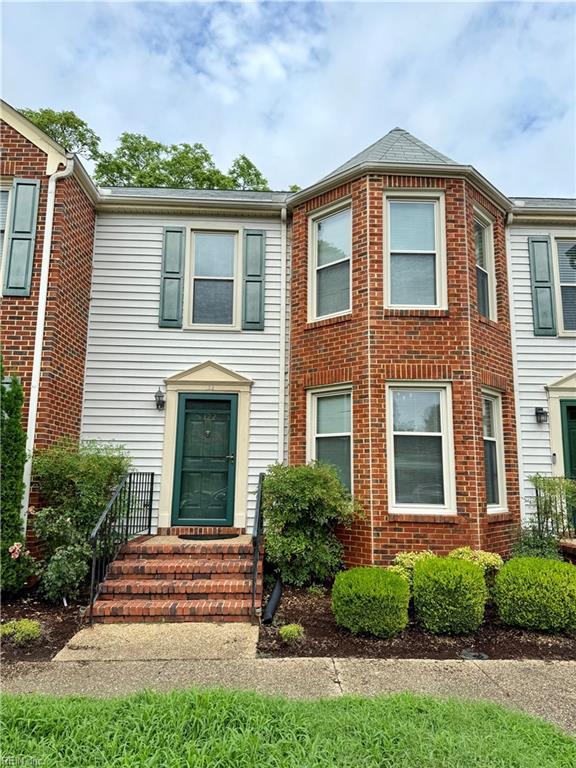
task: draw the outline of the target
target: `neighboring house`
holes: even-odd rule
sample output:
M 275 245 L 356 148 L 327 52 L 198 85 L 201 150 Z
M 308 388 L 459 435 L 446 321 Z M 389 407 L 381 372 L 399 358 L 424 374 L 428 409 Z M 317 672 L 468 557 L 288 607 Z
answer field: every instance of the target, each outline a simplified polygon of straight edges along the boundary
M 83 383 L 90 295 L 93 245 L 95 188 L 79 161 L 59 146 L 20 114 L 2 102 L 0 127 L 1 137 L 0 174 L 0 274 L 2 298 L 0 313 L 1 345 L 5 374 L 20 376 L 24 390 L 24 418 L 27 429 L 27 451 L 47 445 L 65 434 L 79 439 L 83 396 Z M 24 511 L 28 501 L 30 465 L 26 465 L 26 489 Z
M 521 489 L 525 514 L 529 514 L 531 507 L 529 500 L 534 494 L 528 478 L 537 473 L 576 477 L 576 199 L 513 198 L 514 209 L 509 229 L 509 244 L 512 273 L 514 334 L 517 377 L 518 417 L 521 452 Z
M 274 462 L 324 461 L 333 464 L 364 510 L 363 518 L 341 533 L 347 564 L 385 564 L 400 550 L 430 548 L 442 553 L 461 545 L 507 552 L 518 527 L 526 473 L 572 471 L 575 393 L 574 202 L 509 200 L 473 168 L 455 162 L 398 128 L 316 183 L 297 193 L 240 191 L 96 188 L 78 162 L 7 105 L 3 105 L 0 228 L 4 244 L 2 330 L 6 371 L 23 377 L 29 448 L 47 445 L 64 434 L 125 445 L 137 471 L 154 473 L 153 532 L 171 536 L 130 544 L 109 572 L 95 607 L 98 621 L 200 620 L 209 615 L 232 621 L 250 619 L 252 587 L 260 595 L 262 578 L 252 579 L 252 534 L 258 475 Z M 199 545 L 172 537 L 215 533 L 245 536 L 237 541 Z M 514 284 L 516 356 L 510 318 L 510 281 Z M 535 422 L 536 407 L 550 411 L 549 425 Z

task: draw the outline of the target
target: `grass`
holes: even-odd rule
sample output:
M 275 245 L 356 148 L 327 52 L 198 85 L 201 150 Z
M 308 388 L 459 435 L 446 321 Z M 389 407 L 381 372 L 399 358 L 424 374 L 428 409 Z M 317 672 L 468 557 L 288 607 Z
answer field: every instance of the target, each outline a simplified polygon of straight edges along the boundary
M 144 768 L 414 768 L 573 768 L 576 764 L 576 742 L 553 726 L 489 703 L 471 703 L 405 694 L 369 699 L 350 697 L 318 701 L 290 701 L 247 693 L 216 691 L 184 691 L 165 694 L 147 692 L 120 699 L 97 700 L 78 697 L 62 698 L 34 695 L 4 695 L 2 702 L 1 755 L 27 765 L 36 764 L 53 768 Z

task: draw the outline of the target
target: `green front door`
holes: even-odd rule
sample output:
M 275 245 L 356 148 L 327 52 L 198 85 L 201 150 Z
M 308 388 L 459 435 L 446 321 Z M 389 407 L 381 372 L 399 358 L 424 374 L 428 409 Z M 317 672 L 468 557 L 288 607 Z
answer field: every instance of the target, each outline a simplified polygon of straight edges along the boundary
M 233 524 L 234 508 L 235 464 L 237 421 L 237 395 L 179 394 L 174 487 L 172 510 L 172 525 L 201 526 L 225 526 Z
M 565 477 L 576 479 L 576 400 L 560 400 L 561 410 L 564 463 L 564 473 Z

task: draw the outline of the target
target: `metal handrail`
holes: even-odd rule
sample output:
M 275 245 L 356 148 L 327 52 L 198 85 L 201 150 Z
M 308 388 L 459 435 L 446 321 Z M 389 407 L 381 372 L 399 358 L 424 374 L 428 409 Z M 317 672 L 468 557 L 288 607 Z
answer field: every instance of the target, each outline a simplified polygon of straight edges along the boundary
M 253 546 L 252 592 L 252 604 L 251 608 L 252 616 L 256 617 L 257 613 L 256 604 L 256 599 L 258 575 L 258 569 L 260 557 L 260 550 L 262 538 L 263 526 L 262 504 L 263 496 L 263 486 L 265 474 L 260 472 L 258 482 L 254 523 L 252 540 Z
M 122 545 L 137 535 L 152 534 L 152 514 L 154 479 L 154 473 L 133 472 L 125 475 L 116 488 L 112 496 L 91 532 L 89 539 L 92 550 L 92 560 L 89 609 L 89 621 L 93 622 L 93 606 L 99 594 L 100 586 L 106 575 L 111 562 L 115 560 Z

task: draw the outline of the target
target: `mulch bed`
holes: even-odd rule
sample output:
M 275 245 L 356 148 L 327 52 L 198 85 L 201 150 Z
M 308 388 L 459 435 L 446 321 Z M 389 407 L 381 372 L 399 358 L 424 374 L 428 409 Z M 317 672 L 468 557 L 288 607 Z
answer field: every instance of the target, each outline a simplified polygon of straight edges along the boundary
M 333 617 L 329 592 L 321 596 L 311 595 L 304 589 L 285 587 L 280 605 L 275 616 L 273 626 L 261 626 L 258 647 L 259 656 L 346 657 L 449 659 L 463 658 L 459 655 L 466 650 L 485 654 L 491 659 L 576 660 L 576 639 L 567 636 L 549 635 L 504 627 L 499 624 L 494 612 L 488 609 L 485 622 L 475 634 L 466 636 L 439 636 L 428 633 L 411 623 L 401 635 L 388 641 L 366 636 L 356 636 L 337 626 Z M 299 623 L 305 628 L 305 639 L 300 643 L 290 647 L 280 640 L 277 627 L 289 623 Z
M 0 656 L 2 663 L 7 663 L 21 661 L 48 661 L 56 654 L 81 627 L 80 622 L 79 605 L 71 605 L 64 607 L 62 603 L 58 604 L 45 603 L 35 593 L 25 596 L 2 601 L 1 614 L 2 623 L 16 619 L 31 619 L 41 621 L 42 635 L 39 639 L 21 647 L 14 645 L 8 641 L 2 641 Z

